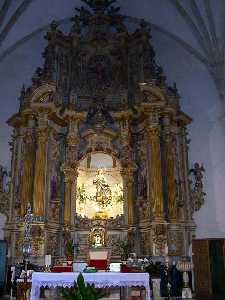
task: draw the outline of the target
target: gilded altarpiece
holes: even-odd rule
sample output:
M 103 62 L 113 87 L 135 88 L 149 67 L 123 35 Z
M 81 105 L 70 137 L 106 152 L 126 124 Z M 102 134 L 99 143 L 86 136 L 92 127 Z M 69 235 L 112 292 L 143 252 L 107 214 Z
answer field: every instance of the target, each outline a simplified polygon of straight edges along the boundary
M 14 128 L 12 147 L 12 167 L 10 211 L 6 234 L 11 246 L 12 259 L 20 259 L 23 230 L 23 217 L 28 203 L 32 203 L 32 210 L 37 219 L 32 226 L 32 255 L 34 260 L 41 261 L 44 254 L 51 254 L 56 257 L 63 256 L 65 242 L 72 239 L 75 245 L 79 245 L 79 258 L 86 259 L 89 247 L 102 246 L 111 247 L 113 257 L 119 257 L 118 240 L 128 240 L 133 251 L 141 255 L 165 255 L 168 248 L 170 256 L 178 256 L 186 254 L 195 226 L 192 219 L 193 205 L 191 201 L 188 160 L 188 145 L 186 126 L 191 122 L 191 118 L 181 111 L 179 102 L 180 98 L 176 86 L 168 86 L 162 68 L 155 63 L 155 54 L 150 42 L 150 27 L 146 22 L 121 15 L 119 8 L 109 1 L 96 1 L 92 0 L 85 3 L 72 20 L 72 26 L 69 34 L 64 34 L 53 21 L 45 37 L 48 43 L 44 53 L 44 66 L 37 69 L 32 78 L 32 85 L 21 90 L 19 111 L 8 120 L 8 124 Z M 102 157 L 99 164 L 95 165 L 95 156 L 110 157 L 112 164 L 104 166 Z

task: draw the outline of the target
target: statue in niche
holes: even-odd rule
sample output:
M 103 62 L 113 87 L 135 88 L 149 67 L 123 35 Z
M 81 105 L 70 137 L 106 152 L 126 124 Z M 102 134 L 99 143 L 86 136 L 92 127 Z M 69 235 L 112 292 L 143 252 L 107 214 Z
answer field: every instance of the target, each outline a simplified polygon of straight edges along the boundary
M 89 237 L 89 241 L 91 246 L 96 247 L 104 247 L 106 243 L 105 234 L 105 229 L 102 227 L 94 227 L 91 231 Z
M 60 176 L 58 172 L 57 173 L 57 169 L 56 171 L 53 175 L 52 179 L 51 180 L 51 198 L 52 200 L 60 197 Z
M 97 172 L 96 178 L 93 181 L 93 183 L 96 187 L 96 192 L 95 201 L 97 202 L 99 210 L 96 215 L 96 217 L 105 218 L 107 217 L 106 209 L 109 204 L 111 203 L 112 199 L 112 194 L 111 190 L 109 186 L 106 182 L 103 174 L 103 170 L 101 169 L 100 168 Z
M 147 186 L 146 179 L 145 175 L 141 172 L 138 172 L 138 196 L 145 198 L 147 197 Z
M 95 247 L 101 247 L 102 245 L 102 240 L 100 235 L 98 234 L 96 235 L 95 236 L 95 241 L 94 239 L 95 245 Z

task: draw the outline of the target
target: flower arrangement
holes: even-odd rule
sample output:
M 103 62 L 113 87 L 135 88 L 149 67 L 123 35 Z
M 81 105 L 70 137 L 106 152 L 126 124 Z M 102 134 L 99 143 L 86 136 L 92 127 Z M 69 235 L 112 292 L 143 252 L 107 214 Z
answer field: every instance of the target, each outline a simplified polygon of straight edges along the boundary
M 131 257 L 127 259 L 128 266 L 135 268 L 139 268 L 138 269 L 144 270 L 148 267 L 150 263 L 148 259 L 147 258 L 141 259 L 143 258 L 131 258 Z
M 87 193 L 85 189 L 85 187 L 83 183 L 82 185 L 77 187 L 77 198 L 80 204 L 81 203 L 86 203 L 90 198 Z
M 120 250 L 121 258 L 123 260 L 127 260 L 129 256 L 130 250 L 130 245 L 128 241 L 129 240 L 118 240 L 117 245 Z

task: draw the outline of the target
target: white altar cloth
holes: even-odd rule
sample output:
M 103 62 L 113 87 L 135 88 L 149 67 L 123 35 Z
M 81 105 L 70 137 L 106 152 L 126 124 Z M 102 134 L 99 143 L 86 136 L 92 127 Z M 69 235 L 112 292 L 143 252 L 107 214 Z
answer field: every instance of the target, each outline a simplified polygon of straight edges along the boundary
M 82 274 L 86 283 L 94 283 L 95 287 L 99 288 L 116 287 L 145 287 L 146 291 L 146 300 L 150 300 L 149 273 L 128 273 L 106 272 L 99 272 L 97 273 L 82 273 Z M 48 273 L 34 272 L 32 275 L 32 281 L 31 296 L 30 300 L 40 300 L 40 288 L 42 287 L 55 288 L 59 286 L 68 287 L 72 287 L 79 274 L 78 272 L 74 273 Z

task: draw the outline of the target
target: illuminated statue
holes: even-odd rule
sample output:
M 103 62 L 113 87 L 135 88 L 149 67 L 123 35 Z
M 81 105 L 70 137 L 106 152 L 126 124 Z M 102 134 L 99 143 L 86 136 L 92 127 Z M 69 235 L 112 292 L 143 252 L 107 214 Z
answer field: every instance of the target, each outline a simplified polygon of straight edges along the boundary
M 95 238 L 95 246 L 97 247 L 101 247 L 102 246 L 101 237 L 100 235 L 96 235 Z
M 96 227 L 94 226 L 91 231 L 89 237 L 89 242 L 91 246 L 96 247 L 101 247 L 105 246 L 106 242 L 106 235 L 105 228 L 101 227 Z
M 96 177 L 93 181 L 93 184 L 96 185 L 96 194 L 95 198 L 100 210 L 105 210 L 107 206 L 111 203 L 112 199 L 112 194 L 111 190 L 109 186 L 106 182 L 103 174 L 103 170 L 101 169 L 99 169 L 97 173 Z

